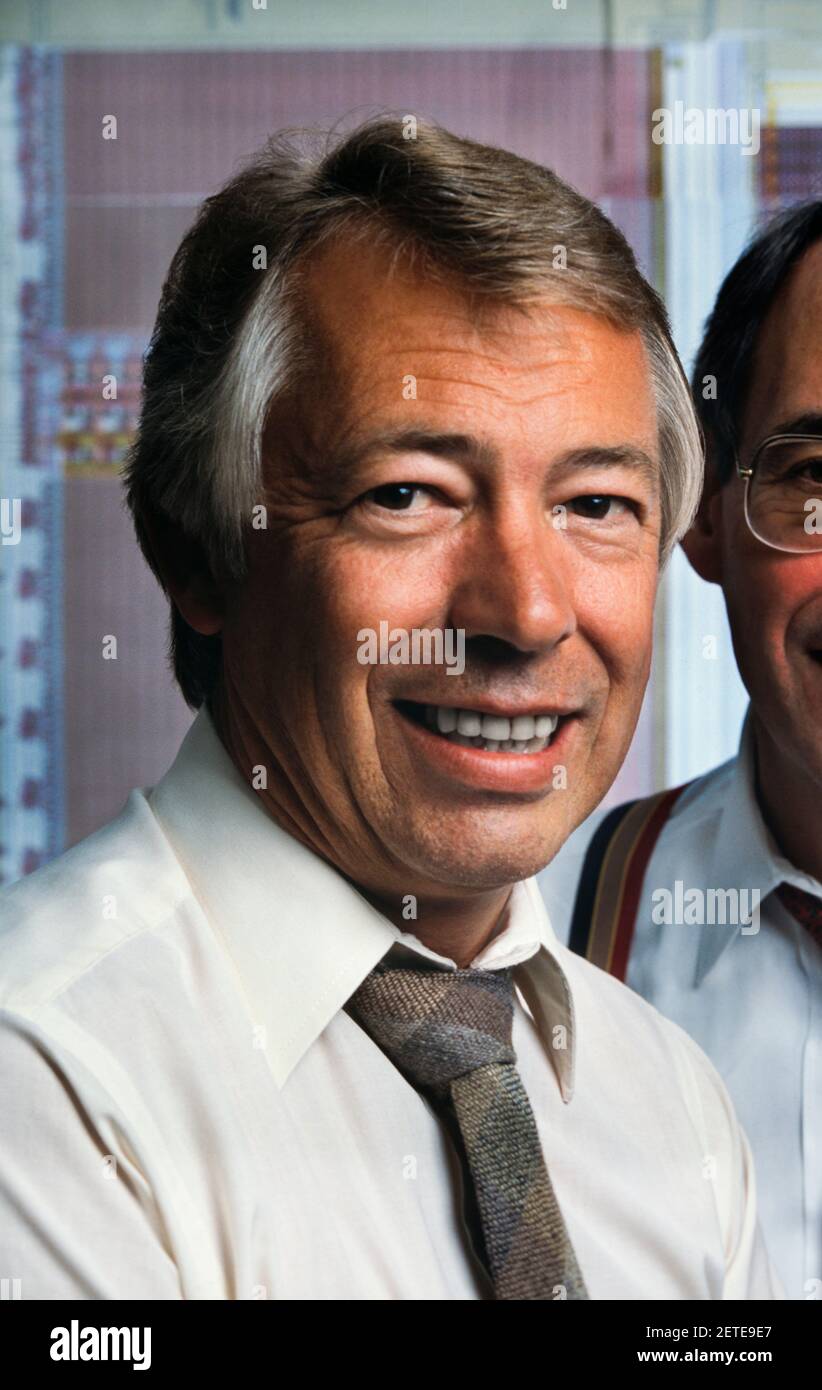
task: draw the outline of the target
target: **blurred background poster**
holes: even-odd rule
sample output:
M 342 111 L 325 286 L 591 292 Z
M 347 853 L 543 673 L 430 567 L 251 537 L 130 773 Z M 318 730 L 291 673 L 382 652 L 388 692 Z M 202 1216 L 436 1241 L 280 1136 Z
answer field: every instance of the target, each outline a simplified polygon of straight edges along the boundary
M 0 551 L 0 874 L 6 884 L 32 871 L 116 814 L 132 786 L 150 786 L 168 766 L 191 717 L 167 670 L 165 601 L 140 555 L 123 505 L 118 471 L 137 420 L 141 364 L 169 260 L 197 209 L 274 131 L 286 126 L 346 126 L 382 109 L 432 118 L 459 134 L 507 147 L 548 165 L 599 203 L 627 235 L 646 274 L 664 295 L 687 369 L 716 288 L 764 212 L 822 194 L 822 18 L 815 0 L 470 0 L 409 6 L 370 0 L 151 0 L 113 5 L 91 0 L 6 0 L 0 11 L 0 495 L 6 507 Z M 720 591 L 696 578 L 679 552 L 665 575 L 659 601 L 654 669 L 631 753 L 607 800 L 639 795 L 696 776 L 735 752 L 746 700 L 734 664 Z M 750 148 L 653 142 L 654 110 L 756 109 L 762 123 Z M 103 121 L 117 116 L 117 140 L 102 139 Z M 11 502 L 19 503 L 20 531 L 12 544 Z M 117 660 L 103 659 L 104 642 L 117 636 Z M 116 377 L 116 399 L 103 385 Z

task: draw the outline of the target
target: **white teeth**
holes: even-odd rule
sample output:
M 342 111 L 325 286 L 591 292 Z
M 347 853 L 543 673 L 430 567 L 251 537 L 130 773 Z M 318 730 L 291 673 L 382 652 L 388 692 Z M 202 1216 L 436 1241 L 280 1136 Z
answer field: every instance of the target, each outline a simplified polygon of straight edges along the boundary
M 464 746 L 477 747 L 489 752 L 532 753 L 542 751 L 549 744 L 558 724 L 558 715 L 522 715 L 511 717 L 487 714 L 450 707 L 427 705 L 424 714 L 426 725 L 451 741 Z
M 482 733 L 484 738 L 488 740 L 504 740 L 509 738 L 511 721 L 505 717 L 490 715 L 483 715 L 482 720 Z

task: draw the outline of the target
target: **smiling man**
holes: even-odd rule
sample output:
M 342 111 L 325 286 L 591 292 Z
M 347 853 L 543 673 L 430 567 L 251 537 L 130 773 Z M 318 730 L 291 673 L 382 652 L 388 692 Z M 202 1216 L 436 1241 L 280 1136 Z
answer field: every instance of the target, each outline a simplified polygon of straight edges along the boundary
M 755 1156 L 765 1239 L 789 1298 L 822 1297 L 822 1113 L 819 1060 L 822 1050 L 822 370 L 822 201 L 780 212 L 753 240 L 720 289 L 694 369 L 694 390 L 708 445 L 708 476 L 699 512 L 682 545 L 700 576 L 722 586 L 737 664 L 750 698 L 736 756 L 680 789 L 596 815 L 574 835 L 540 881 L 561 938 L 610 969 L 693 1035 L 725 1079 Z M 634 897 L 618 887 L 634 883 Z
M 688 1037 L 628 990 L 557 943 L 533 877 L 602 798 L 628 749 L 647 680 L 658 571 L 695 509 L 702 470 L 693 411 L 662 308 L 619 233 L 596 208 L 542 167 L 429 126 L 376 120 L 319 153 L 276 139 L 200 212 L 169 273 L 146 366 L 142 420 L 129 467 L 129 500 L 145 552 L 172 600 L 174 670 L 197 716 L 171 770 L 151 793 L 133 792 L 118 820 L 6 894 L 0 965 L 4 1007 L 0 1072 L 7 1135 L 0 1163 L 3 1266 L 21 1275 L 24 1297 L 390 1299 L 778 1298 L 758 1231 L 751 1155 L 719 1077 Z M 465 667 L 360 662 L 361 633 L 389 628 L 463 633 Z

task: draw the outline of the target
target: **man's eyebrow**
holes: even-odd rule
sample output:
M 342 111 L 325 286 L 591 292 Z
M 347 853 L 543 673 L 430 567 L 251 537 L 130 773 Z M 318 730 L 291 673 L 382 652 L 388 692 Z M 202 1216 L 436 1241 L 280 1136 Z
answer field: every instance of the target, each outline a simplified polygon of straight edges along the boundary
M 500 463 L 500 456 L 496 447 L 479 438 L 462 433 L 445 432 L 417 427 L 385 428 L 356 441 L 335 458 L 332 465 L 335 472 L 354 468 L 372 454 L 383 454 L 419 452 L 457 461 L 473 460 L 487 467 Z
M 574 449 L 560 457 L 553 466 L 552 476 L 568 474 L 587 469 L 627 468 L 635 470 L 657 490 L 659 486 L 659 463 L 638 445 L 626 443 L 612 446 L 593 446 Z
M 810 411 L 777 424 L 769 428 L 767 437 L 779 434 L 795 434 L 822 435 L 822 413 Z
M 460 462 L 471 461 L 488 470 L 501 466 L 504 458 L 497 446 L 482 438 L 462 433 L 448 433 L 417 428 L 384 429 L 359 440 L 338 456 L 328 461 L 330 470 L 336 478 L 351 476 L 367 457 L 376 454 L 395 454 L 419 452 Z M 624 467 L 636 469 L 656 487 L 659 482 L 659 465 L 643 448 L 631 442 L 612 445 L 594 445 L 577 447 L 559 456 L 552 465 L 552 477 L 561 477 L 579 470 Z

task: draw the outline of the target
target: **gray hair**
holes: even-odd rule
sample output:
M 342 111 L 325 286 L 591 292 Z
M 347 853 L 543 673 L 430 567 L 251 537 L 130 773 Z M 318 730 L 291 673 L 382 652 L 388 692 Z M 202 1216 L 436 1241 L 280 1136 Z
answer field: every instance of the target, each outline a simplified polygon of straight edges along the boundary
M 263 437 L 270 408 L 309 369 L 312 348 L 299 272 L 308 255 L 333 236 L 378 238 L 399 256 L 419 257 L 428 275 L 458 284 L 476 301 L 523 308 L 544 299 L 588 310 L 642 336 L 654 384 L 659 426 L 662 566 L 694 517 L 702 481 L 701 441 L 688 384 L 675 350 L 664 304 L 640 272 L 627 240 L 595 205 L 548 169 L 508 151 L 456 136 L 432 123 L 382 115 L 341 136 L 289 130 L 272 137 L 243 169 L 203 205 L 172 259 L 145 361 L 141 418 L 126 466 L 127 498 L 143 553 L 162 582 L 145 524 L 180 526 L 218 580 L 241 581 L 245 572 L 248 528 L 261 494 Z M 172 604 L 171 653 L 176 677 L 188 703 L 196 708 L 211 694 L 220 670 L 220 638 L 195 634 Z

